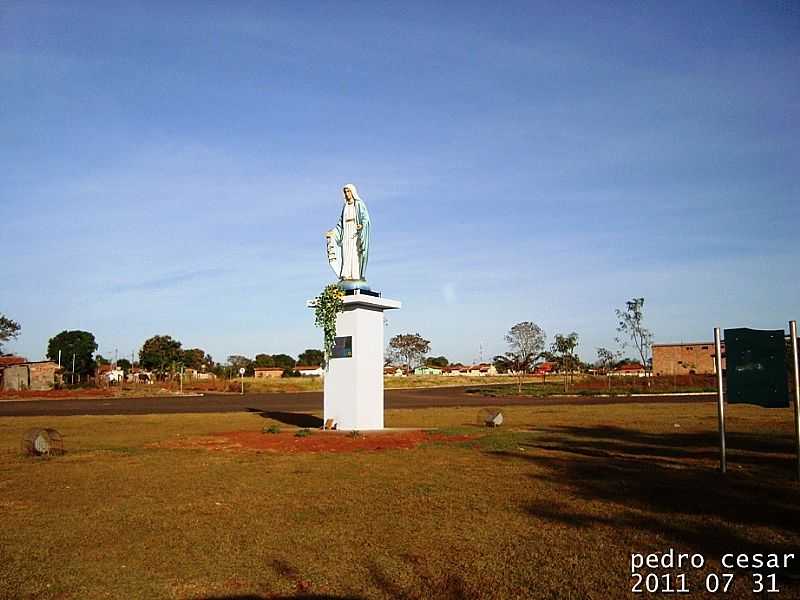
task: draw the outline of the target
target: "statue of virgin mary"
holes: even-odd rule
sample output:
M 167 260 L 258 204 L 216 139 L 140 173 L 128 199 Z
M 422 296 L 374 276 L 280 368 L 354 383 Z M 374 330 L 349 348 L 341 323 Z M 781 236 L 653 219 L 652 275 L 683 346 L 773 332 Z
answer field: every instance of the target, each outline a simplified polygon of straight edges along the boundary
M 339 222 L 335 228 L 326 232 L 327 252 L 330 266 L 339 279 L 341 289 L 367 289 L 365 273 L 368 260 L 370 219 L 365 202 L 359 197 L 356 187 L 352 184 L 346 184 L 343 188 L 344 202 Z

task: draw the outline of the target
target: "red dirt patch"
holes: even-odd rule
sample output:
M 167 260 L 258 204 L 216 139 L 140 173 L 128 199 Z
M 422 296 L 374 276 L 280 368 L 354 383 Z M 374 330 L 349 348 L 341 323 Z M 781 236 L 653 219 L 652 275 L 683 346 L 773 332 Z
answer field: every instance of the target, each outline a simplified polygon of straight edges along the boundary
M 71 399 L 91 397 L 100 397 L 113 395 L 106 389 L 98 388 L 80 388 L 78 389 L 60 389 L 42 390 L 38 391 L 34 390 L 26 390 L 4 391 L 0 392 L 0 399 Z
M 374 451 L 393 449 L 410 449 L 429 442 L 459 442 L 474 439 L 477 435 L 448 435 L 418 430 L 393 432 L 370 432 L 354 437 L 345 432 L 313 432 L 304 437 L 296 437 L 293 432 L 273 434 L 250 431 L 235 431 L 159 443 L 158 447 L 181 448 L 205 448 L 211 450 L 271 452 L 289 453 Z

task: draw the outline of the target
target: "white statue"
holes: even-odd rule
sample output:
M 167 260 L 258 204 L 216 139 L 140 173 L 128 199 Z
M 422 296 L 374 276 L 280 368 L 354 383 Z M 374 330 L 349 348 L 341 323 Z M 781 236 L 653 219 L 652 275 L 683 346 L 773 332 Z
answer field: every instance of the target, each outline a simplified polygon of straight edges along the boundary
M 326 232 L 327 253 L 330 266 L 339 279 L 342 289 L 367 289 L 365 274 L 369 251 L 369 238 L 370 220 L 366 205 L 358 195 L 356 187 L 352 184 L 347 184 L 343 187 L 344 203 L 339 222 L 335 228 Z

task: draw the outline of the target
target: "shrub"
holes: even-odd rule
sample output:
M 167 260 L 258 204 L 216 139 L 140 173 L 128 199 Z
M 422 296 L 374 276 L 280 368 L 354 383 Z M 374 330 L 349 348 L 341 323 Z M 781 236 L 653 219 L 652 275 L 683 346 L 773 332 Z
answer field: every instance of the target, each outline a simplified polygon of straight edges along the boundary
M 310 435 L 311 435 L 311 431 L 306 428 L 298 430 L 295 434 L 295 437 L 306 437 Z
M 269 426 L 262 429 L 262 433 L 276 434 L 280 433 L 281 429 L 278 425 L 273 424 Z

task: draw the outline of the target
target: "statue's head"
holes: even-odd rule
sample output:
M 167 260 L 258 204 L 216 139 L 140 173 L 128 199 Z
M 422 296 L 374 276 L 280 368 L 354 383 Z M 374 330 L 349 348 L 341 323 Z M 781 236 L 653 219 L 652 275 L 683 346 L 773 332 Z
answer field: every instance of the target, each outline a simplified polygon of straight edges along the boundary
M 343 186 L 343 193 L 345 201 L 349 203 L 358 200 L 360 201 L 356 187 L 352 184 L 347 184 Z

